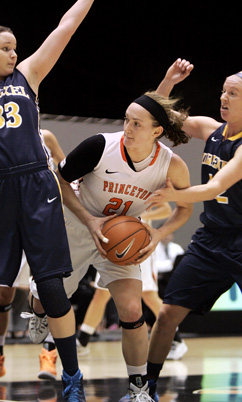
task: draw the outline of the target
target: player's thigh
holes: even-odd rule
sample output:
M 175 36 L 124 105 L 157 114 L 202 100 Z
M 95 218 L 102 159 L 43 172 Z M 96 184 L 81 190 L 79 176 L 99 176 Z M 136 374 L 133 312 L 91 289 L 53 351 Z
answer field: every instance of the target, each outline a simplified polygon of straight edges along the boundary
M 140 280 L 132 279 L 123 279 L 117 280 L 112 282 L 108 284 L 108 288 L 113 298 L 121 320 L 128 320 L 132 321 L 134 319 L 131 317 L 135 317 L 134 320 L 138 319 L 142 314 L 142 305 L 141 301 L 142 293 L 142 283 Z
M 64 279 L 64 286 L 69 299 L 77 289 L 79 283 L 86 273 L 89 267 L 93 261 L 93 255 L 95 248 L 93 240 L 86 226 L 81 224 L 75 217 L 70 218 L 70 212 L 65 209 L 66 227 L 69 245 L 73 271 L 70 276 Z
M 53 173 L 48 170 L 45 170 L 20 177 L 19 181 L 19 185 L 21 189 L 22 214 L 21 227 L 21 233 L 24 250 L 33 275 L 35 280 L 58 273 L 67 273 L 72 270 L 68 243 L 64 219 L 61 195 L 59 185 Z
M 18 215 L 19 207 L 16 191 L 15 180 L 0 178 L 0 284 L 11 286 L 17 276 L 20 265 L 22 253 L 22 243 L 18 225 L 19 219 L 19 213 Z
M 231 278 L 222 276 L 221 271 L 221 267 L 215 260 L 211 260 L 204 256 L 193 253 L 186 253 L 182 260 L 173 273 L 167 285 L 163 299 L 164 303 L 183 307 L 194 311 L 201 314 L 205 313 L 209 311 L 219 296 L 227 290 L 229 289 L 232 283 Z

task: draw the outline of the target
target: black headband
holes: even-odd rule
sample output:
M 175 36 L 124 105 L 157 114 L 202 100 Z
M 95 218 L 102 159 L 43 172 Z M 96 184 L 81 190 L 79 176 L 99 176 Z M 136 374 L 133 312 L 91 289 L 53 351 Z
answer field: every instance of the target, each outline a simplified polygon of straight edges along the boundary
M 240 77 L 242 80 L 242 73 L 241 72 L 237 72 L 239 73 L 234 74 Z
M 150 112 L 151 115 L 155 117 L 155 118 L 164 129 L 166 129 L 169 125 L 169 119 L 165 110 L 161 105 L 150 97 L 146 95 L 141 95 L 141 96 L 133 101 L 133 103 L 136 103 L 140 105 Z

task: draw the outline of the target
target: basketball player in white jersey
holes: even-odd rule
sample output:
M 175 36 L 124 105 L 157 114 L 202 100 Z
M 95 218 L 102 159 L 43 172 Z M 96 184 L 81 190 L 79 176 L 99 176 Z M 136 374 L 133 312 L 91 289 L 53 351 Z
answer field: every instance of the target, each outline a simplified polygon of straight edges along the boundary
M 146 376 L 146 365 L 148 345 L 148 331 L 143 317 L 141 300 L 142 294 L 141 272 L 138 265 L 151 255 L 159 241 L 182 226 L 191 216 L 193 206 L 186 203 L 177 203 L 173 213 L 161 228 L 155 229 L 148 226 L 152 241 L 141 253 L 136 265 L 132 265 L 125 268 L 111 263 L 106 258 L 100 240 L 107 241 L 101 231 L 103 224 L 113 216 L 123 214 L 138 217 L 147 209 L 145 202 L 154 191 L 164 185 L 167 176 L 171 177 L 175 188 L 186 188 L 190 186 L 189 173 L 186 165 L 179 156 L 174 153 L 158 139 L 165 135 L 176 145 L 188 141 L 188 137 L 180 129 L 186 114 L 180 113 L 178 120 L 173 111 L 175 101 L 168 101 L 153 92 L 149 92 L 133 101 L 127 108 L 123 132 L 99 134 L 82 141 L 60 164 L 57 172 L 62 190 L 64 203 L 68 208 L 65 213 L 67 232 L 72 234 L 75 241 L 71 248 L 71 259 L 81 258 L 82 270 L 76 270 L 65 281 L 65 288 L 68 295 L 73 293 L 90 265 L 94 265 L 100 275 L 99 285 L 109 289 L 117 308 L 122 328 L 122 340 L 123 352 L 129 377 L 129 393 L 120 401 L 152 400 L 148 394 L 148 382 Z M 77 197 L 69 183 L 82 177 Z
M 64 203 L 72 213 L 67 217 L 74 228 L 78 222 L 79 229 L 76 233 L 83 261 L 83 269 L 87 270 L 90 264 L 94 264 L 100 275 L 100 285 L 109 289 L 117 308 L 123 332 L 123 352 L 129 377 L 129 393 L 121 401 L 138 400 L 144 400 L 149 397 L 148 392 L 148 384 L 146 376 L 146 365 L 148 341 L 148 333 L 142 312 L 142 286 L 140 269 L 135 265 L 126 267 L 118 266 L 105 259 L 105 253 L 99 240 L 107 241 L 102 234 L 101 229 L 108 217 L 115 213 L 119 215 L 123 214 L 138 217 L 146 210 L 145 203 L 152 192 L 164 185 L 167 175 L 172 178 L 173 183 L 176 188 L 185 188 L 189 186 L 189 172 L 184 162 L 158 139 L 165 135 L 175 143 L 187 142 L 188 137 L 183 135 L 180 129 L 183 120 L 177 121 L 173 109 L 174 103 L 163 99 L 153 92 L 149 92 L 132 102 L 127 109 L 123 132 L 115 133 L 100 134 L 87 139 L 78 146 L 59 165 L 58 175 L 62 188 Z M 172 215 L 160 229 L 149 228 L 151 239 L 150 244 L 143 250 L 137 264 L 142 262 L 151 255 L 159 241 L 169 233 L 173 232 L 185 223 L 189 218 L 192 212 L 192 207 L 185 203 L 177 203 Z M 79 194 L 77 198 L 69 183 L 82 177 Z M 74 272 L 72 276 L 77 285 L 79 281 L 80 274 Z

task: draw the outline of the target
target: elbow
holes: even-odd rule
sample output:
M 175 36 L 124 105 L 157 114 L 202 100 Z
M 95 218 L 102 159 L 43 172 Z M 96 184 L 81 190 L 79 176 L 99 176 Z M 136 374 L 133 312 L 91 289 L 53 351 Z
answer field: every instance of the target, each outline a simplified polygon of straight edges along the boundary
M 177 207 L 181 214 L 182 214 L 183 218 L 183 224 L 187 222 L 189 220 L 193 213 L 193 204 L 191 203 L 188 203 L 178 206 Z

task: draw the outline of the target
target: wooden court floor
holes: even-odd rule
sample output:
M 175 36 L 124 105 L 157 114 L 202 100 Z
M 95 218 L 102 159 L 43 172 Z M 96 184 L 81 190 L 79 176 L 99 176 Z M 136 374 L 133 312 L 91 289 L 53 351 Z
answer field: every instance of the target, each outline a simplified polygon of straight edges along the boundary
M 222 337 L 186 338 L 185 341 L 188 347 L 188 353 L 179 361 L 166 361 L 158 383 L 159 402 L 242 402 L 242 337 Z M 57 359 L 57 369 L 58 377 L 57 381 L 38 380 L 37 376 L 39 369 L 38 356 L 42 345 L 24 344 L 10 344 L 5 346 L 6 368 L 7 372 L 5 376 L 0 379 L 0 401 L 8 401 L 57 402 L 62 401 L 61 392 L 61 367 L 59 359 Z M 83 357 L 79 356 L 79 365 L 84 375 L 84 380 L 87 402 L 117 402 L 126 392 L 128 384 L 126 370 L 122 355 L 120 340 L 108 342 L 90 342 L 90 355 Z

